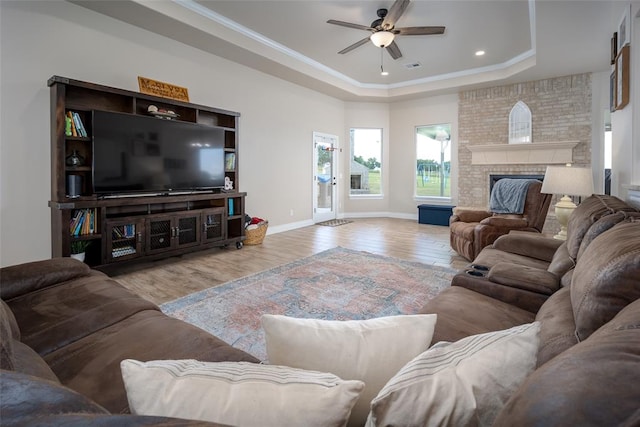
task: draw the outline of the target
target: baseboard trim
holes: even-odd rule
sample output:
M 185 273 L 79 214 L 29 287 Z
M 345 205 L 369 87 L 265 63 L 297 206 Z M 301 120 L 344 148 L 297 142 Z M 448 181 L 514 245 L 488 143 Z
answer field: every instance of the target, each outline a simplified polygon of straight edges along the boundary
M 374 213 L 368 212 L 362 212 L 360 213 L 350 213 L 337 215 L 337 219 L 368 218 L 390 218 L 399 219 L 418 220 L 418 215 L 416 214 L 385 212 L 378 212 Z M 270 225 L 267 231 L 267 235 L 294 230 L 300 228 L 301 228 L 316 224 L 311 220 L 306 220 L 274 226 Z

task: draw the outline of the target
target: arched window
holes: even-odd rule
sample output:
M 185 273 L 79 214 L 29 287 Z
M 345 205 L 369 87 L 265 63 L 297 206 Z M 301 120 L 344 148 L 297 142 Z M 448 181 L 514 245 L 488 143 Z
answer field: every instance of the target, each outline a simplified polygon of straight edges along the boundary
M 523 101 L 518 101 L 511 110 L 509 117 L 509 144 L 519 144 L 530 143 L 532 142 L 531 133 L 531 112 L 527 105 Z

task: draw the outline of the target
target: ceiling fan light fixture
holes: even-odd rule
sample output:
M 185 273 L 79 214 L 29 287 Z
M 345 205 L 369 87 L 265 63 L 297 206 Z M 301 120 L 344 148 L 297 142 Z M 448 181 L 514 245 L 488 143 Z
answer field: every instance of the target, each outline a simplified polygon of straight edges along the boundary
M 395 34 L 389 31 L 377 31 L 370 36 L 370 39 L 375 46 L 381 48 L 389 46 L 394 40 Z

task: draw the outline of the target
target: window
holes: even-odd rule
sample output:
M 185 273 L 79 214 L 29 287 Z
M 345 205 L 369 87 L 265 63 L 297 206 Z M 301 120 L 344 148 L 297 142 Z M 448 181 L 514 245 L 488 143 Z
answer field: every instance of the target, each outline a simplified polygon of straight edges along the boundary
M 436 197 L 451 198 L 451 124 L 439 124 L 437 125 L 420 126 L 416 127 L 416 184 L 415 197 Z
M 350 133 L 351 161 L 350 164 L 350 195 L 371 195 L 380 196 L 382 193 L 382 129 L 358 128 L 351 128 Z
M 531 112 L 527 105 L 523 101 L 518 101 L 511 110 L 509 117 L 509 144 L 519 144 L 530 143 L 532 142 L 531 135 Z

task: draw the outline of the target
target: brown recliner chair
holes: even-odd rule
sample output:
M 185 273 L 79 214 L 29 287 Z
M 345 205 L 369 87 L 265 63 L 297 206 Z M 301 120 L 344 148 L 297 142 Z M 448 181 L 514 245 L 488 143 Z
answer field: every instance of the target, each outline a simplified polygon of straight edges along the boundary
M 500 214 L 483 210 L 455 207 L 449 221 L 450 229 L 450 243 L 452 248 L 461 255 L 471 261 L 478 255 L 483 248 L 491 244 L 500 236 L 506 234 L 513 230 L 536 232 L 541 233 L 547 215 L 552 195 L 541 193 L 542 182 L 535 182 L 528 185 L 523 214 Z

